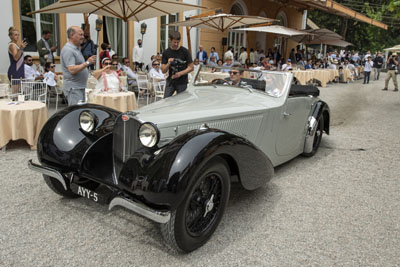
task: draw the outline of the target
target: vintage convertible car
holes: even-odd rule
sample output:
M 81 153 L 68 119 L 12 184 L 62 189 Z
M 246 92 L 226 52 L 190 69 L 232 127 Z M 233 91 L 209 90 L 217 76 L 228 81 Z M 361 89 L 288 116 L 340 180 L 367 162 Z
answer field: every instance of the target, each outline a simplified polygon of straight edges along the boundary
M 330 115 L 328 105 L 318 98 L 319 90 L 312 86 L 292 85 L 292 73 L 259 71 L 221 72 L 203 67 L 197 71 L 188 88 L 185 92 L 138 109 L 124 113 L 102 106 L 91 104 L 83 104 L 69 107 L 53 115 L 45 125 L 39 137 L 37 154 L 40 165 L 30 160 L 28 164 L 31 169 L 42 174 L 47 185 L 56 193 L 69 198 L 84 197 L 100 203 L 108 204 L 110 209 L 116 206 L 121 206 L 160 224 L 162 234 L 171 246 L 183 252 L 190 252 L 206 243 L 220 222 L 229 199 L 231 182 L 238 182 L 247 190 L 254 190 L 266 184 L 273 175 L 275 167 L 299 155 L 312 156 L 319 147 L 323 132 L 329 133 Z M 233 75 L 239 75 L 240 83 L 233 79 Z

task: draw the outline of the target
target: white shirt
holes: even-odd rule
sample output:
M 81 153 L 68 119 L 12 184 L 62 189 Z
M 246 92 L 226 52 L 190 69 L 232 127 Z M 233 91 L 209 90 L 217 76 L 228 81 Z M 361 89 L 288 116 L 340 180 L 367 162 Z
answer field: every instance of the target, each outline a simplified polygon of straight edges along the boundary
M 241 64 L 245 64 L 246 59 L 248 58 L 247 53 L 248 52 L 244 51 L 240 54 L 239 58 L 239 62 L 240 60 Z
M 284 64 L 282 66 L 282 71 L 287 71 L 292 70 L 292 65 Z
M 130 67 L 123 65 L 122 65 L 121 69 L 122 71 L 126 72 L 128 79 L 129 77 L 128 81 L 128 85 L 129 84 L 136 82 L 131 79 L 137 80 L 137 75 Z
M 233 54 L 229 49 L 226 53 L 225 51 L 224 57 L 224 61 L 226 61 L 227 58 L 231 58 L 233 62 L 233 59 L 234 61 Z
M 364 71 L 369 72 L 370 72 L 373 66 L 373 62 L 372 60 L 370 61 L 365 62 Z
M 144 51 L 143 52 L 143 47 L 144 46 L 140 47 L 138 45 L 133 48 L 133 57 L 132 61 L 135 62 L 143 63 L 143 57 Z
M 154 68 L 152 68 L 149 73 L 149 74 L 151 78 L 155 78 L 159 80 L 165 80 L 165 77 L 160 68 L 159 67 L 158 71 Z
M 120 81 L 117 74 L 114 72 L 113 72 L 109 74 L 105 73 L 103 77 L 103 73 L 97 81 L 95 91 L 93 92 L 97 93 L 104 92 L 112 93 L 116 93 L 120 91 Z M 105 76 L 107 83 L 107 88 L 105 88 L 104 76 Z
M 327 67 L 330 69 L 335 69 L 336 71 L 337 67 L 336 65 L 332 63 L 333 64 L 331 64 Z
M 32 67 L 34 66 L 30 66 L 26 64 L 25 63 L 24 69 L 25 79 L 29 80 L 34 81 L 36 77 L 40 76 L 40 73 L 36 70 Z
M 44 74 L 44 80 L 43 80 L 47 85 L 52 86 L 56 86 L 55 75 L 53 72 L 49 71 Z
M 255 63 L 255 52 L 250 52 L 250 63 Z

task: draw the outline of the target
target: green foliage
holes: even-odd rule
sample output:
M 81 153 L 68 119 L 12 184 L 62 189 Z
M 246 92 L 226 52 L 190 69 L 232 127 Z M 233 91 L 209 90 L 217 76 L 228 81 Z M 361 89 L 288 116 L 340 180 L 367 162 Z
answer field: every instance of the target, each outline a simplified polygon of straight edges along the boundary
M 385 30 L 369 24 L 349 19 L 347 29 L 345 36 L 345 40 L 355 45 L 350 48 L 359 51 L 365 51 L 370 50 L 371 52 L 394 46 L 400 44 L 400 19 L 395 19 L 400 17 L 400 0 L 395 0 L 381 1 L 377 0 L 366 3 L 352 2 L 346 0 L 337 2 L 343 2 L 342 4 L 376 20 L 381 21 L 389 25 L 388 30 Z M 309 18 L 317 24 L 321 28 L 327 28 L 341 34 L 342 26 L 345 22 L 345 18 L 321 11 L 315 10 L 309 13 Z M 357 5 L 353 3 L 359 3 Z

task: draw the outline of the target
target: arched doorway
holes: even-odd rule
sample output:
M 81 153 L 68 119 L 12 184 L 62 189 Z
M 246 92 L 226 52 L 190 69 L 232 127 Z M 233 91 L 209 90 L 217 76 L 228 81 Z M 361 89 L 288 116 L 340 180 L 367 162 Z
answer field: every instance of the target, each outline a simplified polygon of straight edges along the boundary
M 238 32 L 230 31 L 228 33 L 228 46 L 232 46 L 234 50 L 234 60 L 237 60 L 240 52 L 240 48 L 246 46 L 246 34 L 242 32 Z M 246 7 L 243 1 L 239 0 L 237 0 L 233 5 L 230 11 L 230 14 L 237 15 L 246 15 L 248 12 Z
M 274 47 L 277 47 L 278 50 L 281 55 L 283 55 L 284 49 L 285 51 L 286 41 L 281 37 L 276 37 L 274 40 Z M 286 14 L 282 11 L 281 11 L 277 14 L 276 19 L 279 20 L 279 25 L 287 27 L 288 23 Z

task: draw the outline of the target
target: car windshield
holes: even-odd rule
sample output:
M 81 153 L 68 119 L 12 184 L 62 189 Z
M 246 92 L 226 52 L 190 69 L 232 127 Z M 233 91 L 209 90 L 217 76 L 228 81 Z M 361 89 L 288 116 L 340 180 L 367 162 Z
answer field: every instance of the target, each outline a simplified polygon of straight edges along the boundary
M 214 67 L 199 65 L 199 69 L 194 79 L 194 85 L 199 86 L 206 86 L 212 84 L 216 85 L 233 86 L 241 88 L 259 90 L 273 97 L 279 97 L 283 95 L 290 75 L 288 73 L 273 71 L 267 71 L 256 69 L 258 68 L 252 69 L 232 68 L 223 66 L 224 67 Z

